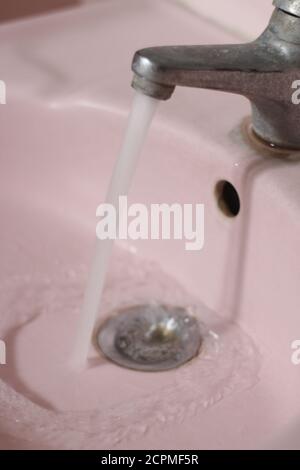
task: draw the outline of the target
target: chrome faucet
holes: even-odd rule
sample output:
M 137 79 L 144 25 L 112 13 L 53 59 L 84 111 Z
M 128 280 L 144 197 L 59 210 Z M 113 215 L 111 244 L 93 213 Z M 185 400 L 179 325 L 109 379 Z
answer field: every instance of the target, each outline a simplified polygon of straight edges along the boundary
M 195 87 L 223 91 L 243 95 L 250 100 L 252 108 L 252 121 L 253 131 L 262 139 L 277 146 L 294 149 L 300 149 L 300 106 L 293 102 L 292 97 L 300 77 L 300 0 L 274 0 L 275 9 L 267 28 L 257 40 L 246 44 L 230 45 L 152 47 L 137 51 L 134 57 L 132 67 L 134 74 L 132 86 L 147 95 L 162 100 L 170 99 L 176 86 Z

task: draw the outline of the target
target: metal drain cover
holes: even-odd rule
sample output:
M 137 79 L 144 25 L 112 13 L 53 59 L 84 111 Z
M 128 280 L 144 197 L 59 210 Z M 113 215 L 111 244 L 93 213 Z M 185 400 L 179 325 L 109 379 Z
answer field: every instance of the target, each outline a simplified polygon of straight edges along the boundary
M 199 324 L 196 318 L 188 314 L 184 308 L 152 304 L 130 307 L 119 312 L 104 323 L 97 334 L 97 343 L 105 356 L 119 365 L 127 368 L 146 371 L 161 371 L 176 368 L 190 360 L 197 355 L 202 343 L 202 339 Z

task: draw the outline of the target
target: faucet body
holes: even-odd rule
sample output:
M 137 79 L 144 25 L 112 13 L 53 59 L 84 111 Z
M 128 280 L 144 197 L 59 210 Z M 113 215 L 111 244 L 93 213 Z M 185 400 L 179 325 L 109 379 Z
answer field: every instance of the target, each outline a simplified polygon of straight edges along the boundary
M 274 0 L 276 8 L 266 29 L 258 39 L 247 44 L 198 46 L 172 46 L 147 48 L 136 52 L 132 66 L 134 72 L 133 87 L 147 95 L 158 99 L 165 100 L 170 98 L 176 86 L 194 87 L 229 92 L 242 95 L 250 100 L 252 108 L 252 123 L 254 132 L 261 138 L 277 146 L 294 149 L 300 149 L 300 105 L 296 105 L 291 99 L 300 76 L 300 0 Z

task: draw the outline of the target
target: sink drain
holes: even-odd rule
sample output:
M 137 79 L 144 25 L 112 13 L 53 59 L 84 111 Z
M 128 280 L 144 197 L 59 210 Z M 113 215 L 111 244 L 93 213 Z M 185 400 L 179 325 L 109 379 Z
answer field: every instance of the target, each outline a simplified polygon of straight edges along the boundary
M 159 305 L 142 305 L 128 308 L 118 312 L 104 323 L 97 334 L 97 343 L 105 356 L 119 365 L 127 368 L 146 371 L 161 371 L 176 368 L 190 360 L 198 354 L 202 341 L 200 327 L 196 318 L 187 313 L 184 308 Z

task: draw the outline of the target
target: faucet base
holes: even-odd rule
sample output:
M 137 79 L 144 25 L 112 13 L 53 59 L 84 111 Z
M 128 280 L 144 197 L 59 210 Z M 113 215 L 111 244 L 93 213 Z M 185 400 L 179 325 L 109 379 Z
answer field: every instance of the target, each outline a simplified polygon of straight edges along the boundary
M 246 143 L 257 151 L 258 153 L 267 157 L 272 157 L 293 160 L 300 155 L 299 149 L 280 146 L 264 139 L 255 131 L 252 120 L 250 116 L 249 116 L 242 120 L 241 131 L 244 139 Z

